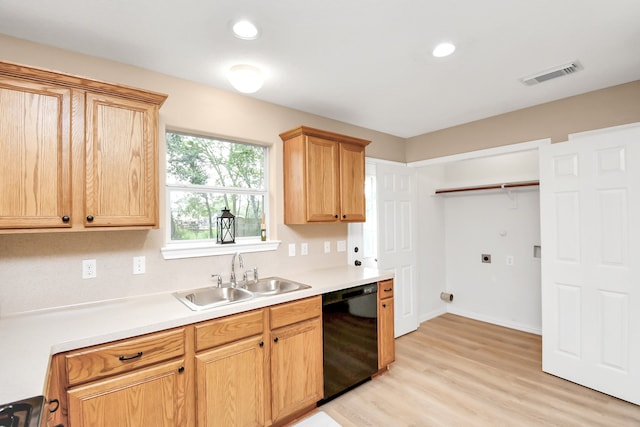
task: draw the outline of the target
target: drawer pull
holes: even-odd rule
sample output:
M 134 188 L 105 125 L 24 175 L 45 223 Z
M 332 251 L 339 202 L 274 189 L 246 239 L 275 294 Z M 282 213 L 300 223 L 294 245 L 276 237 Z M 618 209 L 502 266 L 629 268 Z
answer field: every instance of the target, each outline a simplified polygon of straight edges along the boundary
M 385 291 L 383 292 L 389 292 L 393 291 L 393 288 L 388 288 L 383 290 Z
M 142 357 L 143 352 L 138 352 L 138 353 L 132 356 L 119 356 L 119 360 L 122 361 L 127 361 Z

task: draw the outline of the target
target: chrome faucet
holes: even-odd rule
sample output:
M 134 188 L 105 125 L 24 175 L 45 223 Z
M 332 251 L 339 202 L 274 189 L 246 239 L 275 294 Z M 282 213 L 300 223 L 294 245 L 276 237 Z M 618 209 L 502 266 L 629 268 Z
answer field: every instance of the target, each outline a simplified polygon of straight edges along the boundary
M 235 269 L 236 258 L 240 259 L 239 260 L 239 265 L 240 269 L 244 268 L 243 261 L 241 254 L 237 251 L 233 256 L 232 260 L 231 269 L 231 278 L 230 276 L 231 287 L 236 287 L 237 283 Z

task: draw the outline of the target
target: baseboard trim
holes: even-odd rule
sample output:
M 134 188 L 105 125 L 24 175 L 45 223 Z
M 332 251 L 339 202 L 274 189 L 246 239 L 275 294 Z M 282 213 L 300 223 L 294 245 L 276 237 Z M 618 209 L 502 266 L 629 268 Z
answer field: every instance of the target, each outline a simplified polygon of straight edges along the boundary
M 493 324 L 521 331 L 538 335 L 542 335 L 541 328 L 533 327 L 519 323 L 496 318 L 464 310 L 459 309 L 453 306 L 448 306 L 445 310 L 449 313 Z
M 445 314 L 447 311 L 446 307 L 442 307 L 442 308 L 437 309 L 429 312 L 420 314 L 418 319 L 419 323 L 423 323 L 424 322 L 432 319 L 441 315 Z

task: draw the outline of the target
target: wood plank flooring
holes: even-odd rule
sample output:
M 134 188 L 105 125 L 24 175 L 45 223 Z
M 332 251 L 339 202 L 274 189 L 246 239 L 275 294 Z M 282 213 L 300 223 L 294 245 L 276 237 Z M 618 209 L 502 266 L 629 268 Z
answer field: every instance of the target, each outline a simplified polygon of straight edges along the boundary
M 534 335 L 449 314 L 422 323 L 418 330 L 396 340 L 396 360 L 389 372 L 320 407 L 344 427 L 385 426 L 606 426 L 640 426 L 640 407 L 542 372 L 541 367 L 541 336 Z

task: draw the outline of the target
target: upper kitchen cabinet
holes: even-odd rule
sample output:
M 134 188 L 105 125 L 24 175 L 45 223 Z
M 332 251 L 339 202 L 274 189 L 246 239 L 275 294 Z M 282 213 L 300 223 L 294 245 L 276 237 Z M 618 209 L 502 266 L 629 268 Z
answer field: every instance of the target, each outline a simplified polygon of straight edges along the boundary
M 91 228 L 138 229 L 158 227 L 158 111 L 165 99 L 165 95 L 9 63 L 0 62 L 0 156 L 8 160 L 0 172 L 0 233 L 39 231 L 87 230 Z
M 364 150 L 370 141 L 302 126 L 280 134 L 284 147 L 283 165 L 284 169 L 284 224 L 330 223 L 343 222 L 365 222 L 364 167 Z

